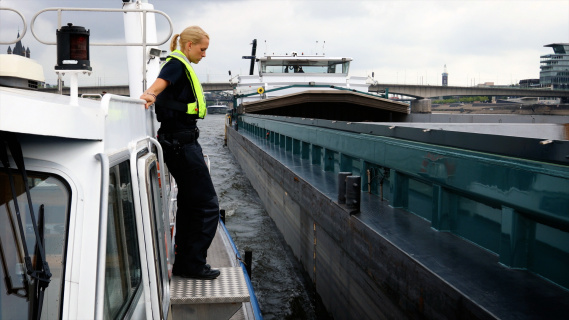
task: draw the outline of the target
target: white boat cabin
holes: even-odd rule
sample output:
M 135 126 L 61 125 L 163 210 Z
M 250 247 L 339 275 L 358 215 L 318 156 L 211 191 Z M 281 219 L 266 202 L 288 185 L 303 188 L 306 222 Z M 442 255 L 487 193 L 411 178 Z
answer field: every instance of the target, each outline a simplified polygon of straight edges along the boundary
M 174 260 L 173 243 L 177 188 L 164 163 L 161 146 L 155 138 L 158 129 L 153 109 L 146 109 L 136 86 L 143 82 L 139 71 L 138 78 L 129 78 L 137 84 L 131 88 L 132 97 L 105 94 L 100 100 L 77 97 L 77 87 L 71 89 L 72 97 L 27 89 L 0 86 L 0 256 L 3 281 L 0 281 L 0 319 L 262 319 L 245 267 L 238 260 L 239 255 L 224 225 L 220 222 L 207 262 L 223 271 L 217 280 L 184 279 L 170 275 Z M 150 4 L 133 1 L 120 10 L 108 9 L 112 12 L 124 13 L 125 21 L 147 21 L 140 18 L 154 8 Z M 149 60 L 142 53 L 132 65 L 140 71 L 140 64 Z M 154 59 L 148 66 L 149 70 L 158 70 L 158 59 Z M 84 71 L 68 70 L 76 76 Z M 64 8 L 70 12 L 84 9 Z M 85 9 L 96 11 L 105 9 Z
M 349 76 L 350 63 L 353 58 L 343 57 L 328 57 L 321 55 L 304 55 L 293 52 L 289 55 L 269 55 L 257 58 L 258 75 L 238 75 L 234 94 L 246 96 L 238 98 L 238 105 L 244 102 L 248 102 L 300 92 L 312 89 L 325 90 L 334 90 L 338 88 L 367 92 L 369 84 L 366 77 L 357 77 Z

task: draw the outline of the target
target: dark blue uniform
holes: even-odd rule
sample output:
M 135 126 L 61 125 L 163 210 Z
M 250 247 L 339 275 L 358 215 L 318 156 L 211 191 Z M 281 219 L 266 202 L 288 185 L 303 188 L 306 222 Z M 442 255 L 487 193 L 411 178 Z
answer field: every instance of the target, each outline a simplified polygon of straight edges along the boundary
M 182 111 L 184 105 L 196 101 L 190 82 L 186 75 L 185 66 L 179 61 L 171 58 L 161 70 L 158 78 L 169 81 L 170 85 L 158 96 L 155 107 L 158 120 L 161 124 L 158 134 L 159 140 L 163 148 L 165 161 L 178 186 L 175 245 L 175 263 L 173 267 L 173 275 L 192 275 L 199 274 L 205 269 L 207 251 L 215 235 L 219 217 L 219 209 L 218 200 L 203 154 L 202 149 L 197 140 L 199 133 L 196 125 L 197 115 L 191 115 Z

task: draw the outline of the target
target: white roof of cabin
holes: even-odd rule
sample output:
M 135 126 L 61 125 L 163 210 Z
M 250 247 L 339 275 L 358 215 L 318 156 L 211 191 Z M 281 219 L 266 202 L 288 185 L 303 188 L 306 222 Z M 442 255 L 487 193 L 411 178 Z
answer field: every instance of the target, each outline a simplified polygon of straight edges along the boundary
M 104 123 L 105 119 L 104 112 L 99 106 L 99 102 L 87 99 L 80 99 L 80 106 L 74 106 L 69 104 L 70 97 L 56 94 L 12 88 L 0 87 L 0 130 L 4 131 L 79 139 L 102 140 L 104 136 Z
M 0 54 L 0 66 L 2 66 L 0 69 L 0 77 L 14 77 L 32 80 L 41 82 L 45 82 L 45 79 L 43 67 L 38 63 L 32 59 L 23 57 L 23 56 L 11 54 Z
M 108 152 L 126 148 L 129 143 L 143 139 L 149 136 L 155 136 L 152 113 L 152 109 L 145 109 L 143 100 L 107 94 L 99 101 L 83 98 L 78 98 L 78 105 L 70 105 L 70 96 L 14 88 L 0 87 L 0 130 L 19 133 L 77 139 L 104 141 L 104 151 Z

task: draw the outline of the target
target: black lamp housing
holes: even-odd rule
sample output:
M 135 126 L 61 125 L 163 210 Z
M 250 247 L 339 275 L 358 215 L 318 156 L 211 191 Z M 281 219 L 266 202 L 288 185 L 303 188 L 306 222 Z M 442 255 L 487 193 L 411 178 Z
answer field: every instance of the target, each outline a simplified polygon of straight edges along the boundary
M 90 31 L 80 26 L 73 26 L 72 23 L 68 23 L 67 26 L 63 26 L 58 30 L 56 31 L 57 39 L 57 64 L 55 67 L 56 70 L 86 70 L 91 71 L 92 69 L 90 65 L 89 42 Z

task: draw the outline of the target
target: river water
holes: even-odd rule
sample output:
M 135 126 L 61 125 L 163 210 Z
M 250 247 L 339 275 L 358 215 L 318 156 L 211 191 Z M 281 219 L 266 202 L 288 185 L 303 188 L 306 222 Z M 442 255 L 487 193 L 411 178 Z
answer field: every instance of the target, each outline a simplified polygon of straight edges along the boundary
M 253 251 L 252 273 L 252 281 L 264 319 L 327 319 L 327 313 L 323 311 L 313 293 L 312 284 L 280 234 L 276 226 L 263 207 L 259 197 L 246 177 L 242 172 L 238 163 L 224 143 L 224 132 L 225 114 L 212 114 L 197 122 L 200 129 L 200 142 L 204 153 L 210 157 L 212 178 L 220 203 L 220 209 L 226 209 L 226 226 L 243 258 L 245 250 Z

